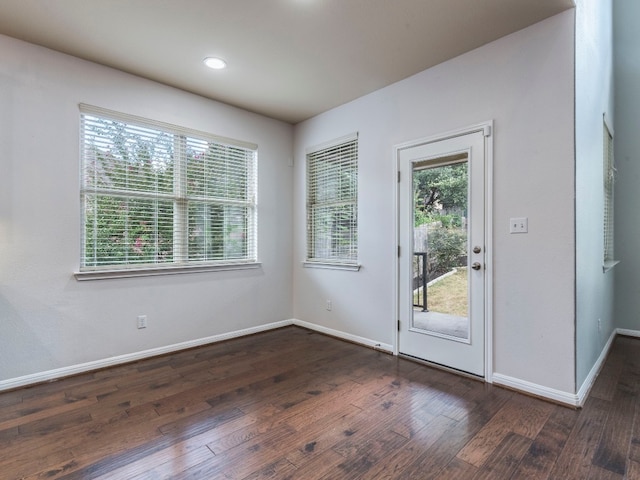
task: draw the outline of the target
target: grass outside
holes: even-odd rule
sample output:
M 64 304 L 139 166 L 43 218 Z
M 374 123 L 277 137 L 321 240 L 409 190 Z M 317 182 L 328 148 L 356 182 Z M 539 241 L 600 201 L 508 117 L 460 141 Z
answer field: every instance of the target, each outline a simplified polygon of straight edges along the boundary
M 459 316 L 466 317 L 468 313 L 468 294 L 467 273 L 466 268 L 458 268 L 456 273 L 447 277 L 433 285 L 427 288 L 427 294 L 428 310 L 431 311 Z

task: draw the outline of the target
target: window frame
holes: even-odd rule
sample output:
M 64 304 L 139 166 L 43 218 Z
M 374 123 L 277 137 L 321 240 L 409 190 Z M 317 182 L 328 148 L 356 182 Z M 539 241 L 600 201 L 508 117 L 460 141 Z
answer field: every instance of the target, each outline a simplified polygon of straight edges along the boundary
M 261 264 L 258 260 L 257 229 L 257 145 L 167 123 L 127 114 L 85 104 L 79 104 L 80 189 L 80 267 L 74 274 L 76 280 L 88 280 L 189 273 L 249 269 L 260 268 Z M 99 265 L 87 265 L 85 245 L 87 232 L 86 225 L 86 198 L 99 192 L 104 195 L 105 189 L 87 182 L 85 178 L 86 165 L 84 119 L 88 117 L 116 122 L 135 128 L 144 129 L 169 135 L 173 140 L 172 160 L 173 170 L 171 191 L 151 195 L 145 188 L 117 193 L 127 200 L 145 197 L 166 201 L 168 197 L 173 203 L 172 214 L 173 224 L 171 231 L 173 235 L 171 261 L 133 262 L 114 263 Z M 190 258 L 187 245 L 190 229 L 188 205 L 211 205 L 219 208 L 233 201 L 228 199 L 220 201 L 211 196 L 203 197 L 203 202 L 196 200 L 193 194 L 186 192 L 186 167 L 188 159 L 185 146 L 188 141 L 206 143 L 207 147 L 232 148 L 244 152 L 246 159 L 242 165 L 246 170 L 246 188 L 241 199 L 234 202 L 246 209 L 243 241 L 241 247 L 244 254 L 241 258 L 207 258 L 200 260 Z
M 357 271 L 361 268 L 358 259 L 359 226 L 358 217 L 358 159 L 359 153 L 358 132 L 306 149 L 306 251 L 303 266 L 307 268 L 316 268 Z M 315 227 L 314 218 L 314 212 L 320 208 L 341 208 L 351 209 L 351 213 L 347 215 L 348 244 L 347 251 L 353 252 L 347 256 L 337 254 L 333 245 L 329 247 L 332 255 L 324 256 L 317 256 L 317 244 L 318 232 Z M 314 162 L 327 162 L 332 151 L 344 148 L 347 152 L 351 149 L 354 153 L 331 158 L 332 162 L 338 160 L 338 166 L 339 172 L 354 176 L 355 188 L 351 187 L 352 195 L 347 198 L 338 198 L 339 194 L 331 195 L 326 193 L 326 184 L 324 194 L 320 193 L 322 200 L 317 199 L 319 189 L 323 187 L 317 183 L 321 180 L 313 172 L 318 172 L 328 174 L 330 180 L 336 181 L 337 174 L 331 178 L 332 173 L 326 165 L 315 166 Z M 335 236 L 332 229 L 327 239 L 333 244 Z M 335 191 L 339 191 L 339 185 L 329 183 L 329 187 Z M 333 215 L 341 216 L 336 210 Z

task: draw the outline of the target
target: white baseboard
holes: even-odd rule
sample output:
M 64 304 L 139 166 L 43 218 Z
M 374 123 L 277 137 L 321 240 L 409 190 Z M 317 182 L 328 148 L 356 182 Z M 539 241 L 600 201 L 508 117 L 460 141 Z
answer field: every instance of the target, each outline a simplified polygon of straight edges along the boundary
M 554 389 L 516 378 L 497 373 L 493 373 L 492 379 L 494 385 L 501 385 L 519 391 L 558 402 L 564 404 L 577 407 L 579 403 L 578 395 Z
M 618 328 L 616 331 L 617 334 L 625 336 L 638 337 L 640 337 L 640 331 L 637 330 L 623 329 Z
M 293 324 L 305 328 L 355 343 L 370 347 L 375 349 L 384 351 L 387 353 L 393 354 L 393 345 L 382 343 L 377 341 L 347 333 L 297 319 L 293 319 Z
M 610 350 L 614 340 L 617 334 L 620 334 L 620 329 L 614 329 L 595 363 L 577 393 L 578 402 L 578 406 L 582 406 L 586 400 L 591 389 L 603 365 Z M 638 336 L 640 336 L 640 332 L 638 332 Z
M 293 325 L 295 320 L 290 319 L 281 321 L 221 334 L 165 346 L 84 363 L 37 373 L 0 381 L 0 392 L 3 391 L 49 381 L 73 375 L 126 363 L 160 355 L 200 346 L 283 327 Z
M 605 361 L 617 334 L 623 335 L 640 337 L 640 331 L 617 329 L 613 331 L 595 363 L 580 388 L 576 394 L 560 391 L 515 378 L 495 373 L 493 375 L 493 383 L 505 386 L 514 389 L 576 407 L 582 407 Z

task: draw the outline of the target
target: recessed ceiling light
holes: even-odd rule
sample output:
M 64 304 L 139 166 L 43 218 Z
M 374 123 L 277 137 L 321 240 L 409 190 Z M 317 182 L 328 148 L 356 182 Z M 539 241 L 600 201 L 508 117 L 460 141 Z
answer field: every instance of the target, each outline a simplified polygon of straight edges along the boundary
M 208 57 L 204 59 L 204 64 L 208 67 L 214 69 L 222 69 L 226 68 L 227 64 L 226 63 L 223 59 L 215 57 Z

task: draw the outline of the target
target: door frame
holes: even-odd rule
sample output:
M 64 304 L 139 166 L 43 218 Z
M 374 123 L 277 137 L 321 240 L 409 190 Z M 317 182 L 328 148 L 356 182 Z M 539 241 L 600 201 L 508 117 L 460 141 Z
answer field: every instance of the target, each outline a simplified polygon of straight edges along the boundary
M 399 290 L 400 261 L 398 253 L 400 242 L 400 225 L 399 219 L 400 197 L 399 179 L 400 165 L 400 151 L 411 148 L 481 131 L 485 138 L 485 176 L 484 180 L 485 194 L 484 206 L 485 210 L 485 255 L 486 263 L 485 267 L 484 316 L 485 321 L 484 378 L 485 382 L 492 383 L 493 363 L 493 129 L 493 119 L 463 128 L 413 140 L 395 145 L 393 150 L 394 186 L 394 195 L 395 203 L 393 211 L 395 227 L 394 240 L 395 262 L 393 282 L 394 286 L 394 292 L 393 305 L 394 317 L 391 324 L 394 334 L 393 355 L 399 355 L 399 339 L 398 322 L 400 317 Z

